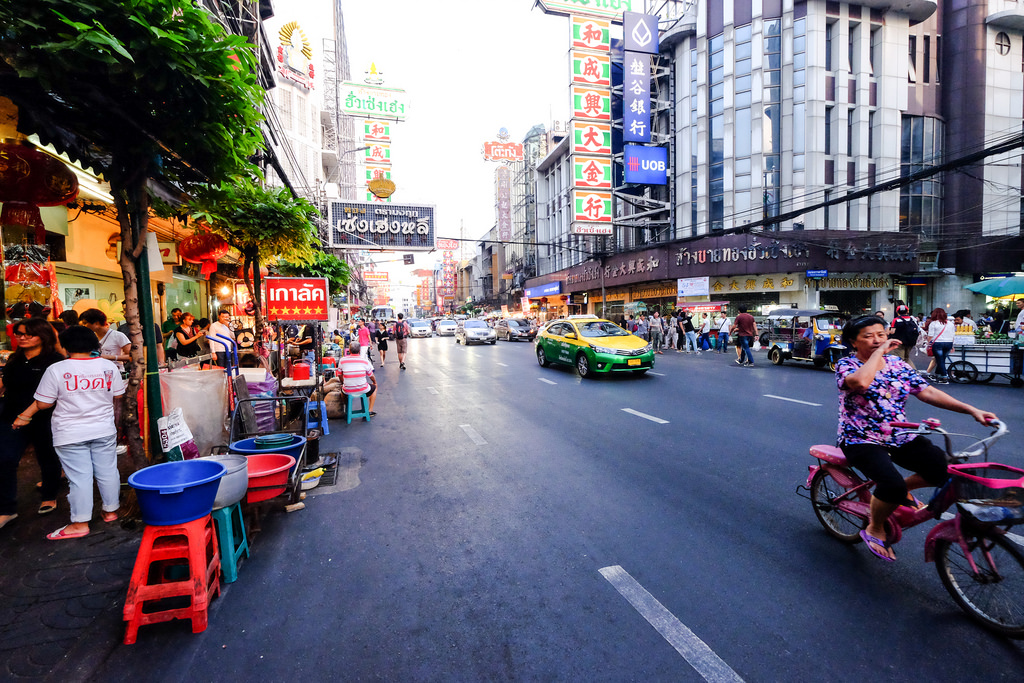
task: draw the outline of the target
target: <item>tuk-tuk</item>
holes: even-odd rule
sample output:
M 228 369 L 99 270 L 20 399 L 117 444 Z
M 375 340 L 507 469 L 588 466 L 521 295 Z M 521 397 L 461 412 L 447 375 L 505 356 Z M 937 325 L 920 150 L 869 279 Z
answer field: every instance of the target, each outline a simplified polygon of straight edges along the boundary
M 780 365 L 787 360 L 796 360 L 810 362 L 816 367 L 826 367 L 834 371 L 836 363 L 849 352 L 841 342 L 842 328 L 846 321 L 844 317 L 834 312 L 815 310 L 785 309 L 774 309 L 767 317 L 767 340 L 768 358 L 774 365 Z

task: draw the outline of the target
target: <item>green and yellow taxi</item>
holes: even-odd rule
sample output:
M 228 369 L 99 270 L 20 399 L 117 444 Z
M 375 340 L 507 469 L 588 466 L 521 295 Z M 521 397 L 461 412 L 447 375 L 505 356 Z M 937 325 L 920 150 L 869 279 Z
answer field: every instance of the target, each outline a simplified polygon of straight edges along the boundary
M 590 315 L 576 315 L 547 324 L 536 338 L 536 354 L 539 365 L 545 367 L 552 363 L 574 366 L 581 377 L 591 377 L 594 373 L 623 372 L 644 373 L 654 367 L 654 353 L 649 343 L 609 321 Z

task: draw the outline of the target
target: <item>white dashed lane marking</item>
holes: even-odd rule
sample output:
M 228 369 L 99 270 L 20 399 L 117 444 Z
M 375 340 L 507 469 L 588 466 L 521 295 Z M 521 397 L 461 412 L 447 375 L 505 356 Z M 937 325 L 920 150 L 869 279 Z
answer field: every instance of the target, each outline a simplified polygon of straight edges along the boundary
M 556 385 L 557 383 L 553 381 L 543 378 L 538 378 L 539 381 L 546 383 L 550 385 Z
M 620 566 L 616 565 L 603 568 L 599 571 L 612 585 L 673 647 L 706 681 L 717 683 L 742 683 L 743 679 L 706 644 Z
M 644 413 L 632 409 L 624 408 L 621 410 L 633 415 L 646 419 L 659 424 L 668 424 L 669 421 Z
M 765 394 L 764 397 L 790 402 L 817 407 L 819 407 L 823 404 L 817 403 L 809 402 L 801 400 L 785 397 L 775 395 Z
M 439 391 L 434 387 L 427 387 L 427 391 L 431 394 L 435 395 L 439 395 Z
M 664 375 L 666 374 L 657 372 L 651 371 L 650 370 L 648 374 L 658 376 L 666 376 Z
M 460 427 L 473 442 L 477 445 L 486 445 L 487 441 L 470 425 L 460 425 Z

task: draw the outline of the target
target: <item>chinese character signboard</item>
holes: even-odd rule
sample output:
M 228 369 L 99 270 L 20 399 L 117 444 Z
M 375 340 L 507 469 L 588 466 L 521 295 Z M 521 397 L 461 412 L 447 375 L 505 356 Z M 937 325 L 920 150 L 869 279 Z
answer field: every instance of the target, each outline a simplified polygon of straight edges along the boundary
M 496 199 L 496 214 L 499 240 L 505 242 L 510 241 L 512 237 L 511 194 L 511 172 L 508 166 L 501 165 L 496 170 L 496 182 L 497 186 Z
M 389 144 L 379 143 L 375 144 L 370 144 L 364 152 L 364 163 L 369 164 L 380 164 L 390 165 L 391 161 L 391 149 Z
M 612 197 L 611 192 L 578 190 L 573 190 L 573 222 L 602 222 L 612 223 Z
M 612 23 L 622 23 L 622 12 L 631 10 L 634 4 L 638 6 L 643 5 L 639 0 L 536 0 L 536 4 L 547 14 L 566 16 L 586 15 L 608 20 Z
M 428 251 L 434 249 L 435 227 L 435 207 L 425 205 L 379 204 L 372 202 L 348 202 L 330 201 L 329 205 L 330 231 L 330 248 L 370 249 L 374 248 L 407 251 Z
M 363 139 L 368 142 L 389 142 L 391 138 L 390 122 L 369 120 L 364 120 L 364 126 Z
M 651 142 L 651 134 L 650 57 L 644 53 L 626 52 L 624 58 L 623 113 L 623 140 L 627 142 Z
M 611 155 L 611 140 L 612 136 L 610 124 L 598 123 L 586 121 L 572 120 L 572 141 L 571 154 Z
M 572 50 L 570 55 L 572 82 L 597 86 L 609 87 L 611 83 L 611 59 L 610 54 L 598 55 L 582 51 Z
M 651 147 L 636 145 L 625 145 L 623 162 L 624 168 L 624 179 L 626 183 L 653 185 L 666 185 L 668 173 L 667 148 L 661 147 Z
M 405 120 L 408 110 L 408 99 L 405 90 L 374 86 L 370 86 L 366 84 L 346 81 L 340 84 L 339 99 L 342 114 L 367 118 L 380 118 L 401 121 Z
M 571 28 L 572 34 L 571 45 L 572 49 L 583 49 L 606 53 L 610 52 L 610 22 L 583 16 L 572 16 L 571 21 Z
M 269 320 L 327 321 L 329 304 L 328 291 L 328 282 L 326 278 L 285 278 L 269 277 L 265 279 L 267 296 L 267 316 Z
M 574 173 L 574 187 L 598 189 L 612 189 L 612 164 L 610 158 L 575 156 L 572 158 Z
M 572 114 L 573 118 L 606 121 L 611 121 L 611 94 L 609 89 L 597 89 L 575 85 L 570 88 L 571 94 Z

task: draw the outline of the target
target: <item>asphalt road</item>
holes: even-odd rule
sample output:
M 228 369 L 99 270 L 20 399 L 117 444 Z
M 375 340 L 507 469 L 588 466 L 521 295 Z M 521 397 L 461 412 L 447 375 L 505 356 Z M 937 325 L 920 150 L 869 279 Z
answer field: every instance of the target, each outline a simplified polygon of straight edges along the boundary
M 337 485 L 312 491 L 304 511 L 268 516 L 237 581 L 212 605 L 208 631 L 194 636 L 183 622 L 141 628 L 137 645 L 117 647 L 95 675 L 96 680 L 300 680 L 480 681 L 485 680 L 694 681 L 704 680 L 789 681 L 846 680 L 1019 681 L 1024 670 L 1024 644 L 994 636 L 969 621 L 949 597 L 922 551 L 929 524 L 907 531 L 893 565 L 876 560 L 862 545 L 846 546 L 828 537 L 795 487 L 806 480 L 809 444 L 834 442 L 836 393 L 831 373 L 802 366 L 773 367 L 759 354 L 753 370 L 730 365 L 733 356 L 665 354 L 649 376 L 581 380 L 570 368 L 538 368 L 531 343 L 462 347 L 449 338 L 412 340 L 407 372 L 393 358 L 379 374 L 378 415 L 371 424 L 335 422 L 320 450 L 340 453 L 344 468 Z M 1024 391 L 996 384 L 948 387 L 951 394 L 1004 416 L 1013 432 L 1024 432 Z M 1013 433 L 997 450 L 1000 460 L 1024 467 L 1024 453 Z M 969 418 L 945 413 L 944 424 L 976 433 Z M 913 400 L 911 420 L 938 412 Z

